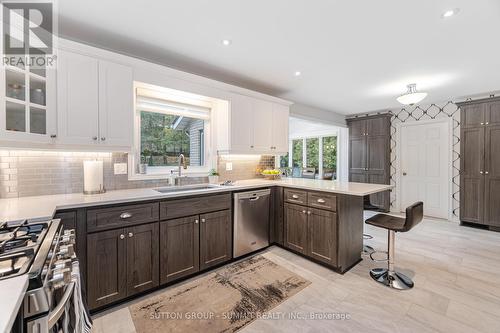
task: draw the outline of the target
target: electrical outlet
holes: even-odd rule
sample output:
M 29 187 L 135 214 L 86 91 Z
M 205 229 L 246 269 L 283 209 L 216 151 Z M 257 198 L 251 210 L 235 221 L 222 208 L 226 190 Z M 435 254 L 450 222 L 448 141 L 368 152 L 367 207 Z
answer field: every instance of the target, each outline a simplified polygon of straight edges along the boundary
M 127 174 L 127 163 L 114 163 L 114 174 L 117 175 Z
M 226 171 L 232 171 L 232 162 L 227 162 L 226 165 Z

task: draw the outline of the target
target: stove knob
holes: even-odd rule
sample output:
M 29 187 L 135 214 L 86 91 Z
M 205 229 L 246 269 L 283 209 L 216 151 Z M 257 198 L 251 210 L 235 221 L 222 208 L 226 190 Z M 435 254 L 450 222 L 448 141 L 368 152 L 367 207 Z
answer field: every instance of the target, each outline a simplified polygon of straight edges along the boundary
M 70 235 L 75 236 L 75 230 L 73 229 L 65 229 L 63 233 L 63 235 Z
M 69 258 L 73 256 L 74 254 L 74 246 L 71 244 L 67 244 L 69 245 L 62 245 L 60 246 L 58 254 L 62 257 L 65 258 Z
M 56 289 L 62 286 L 71 282 L 71 269 L 69 268 L 64 268 L 62 269 L 58 269 L 53 271 L 52 277 L 50 280 L 50 282 Z
M 63 244 L 75 244 L 75 235 L 73 234 L 66 234 L 61 236 L 60 241 Z
M 60 259 L 56 261 L 54 265 L 54 270 L 59 270 L 72 267 L 71 266 L 71 262 L 72 263 L 71 259 Z

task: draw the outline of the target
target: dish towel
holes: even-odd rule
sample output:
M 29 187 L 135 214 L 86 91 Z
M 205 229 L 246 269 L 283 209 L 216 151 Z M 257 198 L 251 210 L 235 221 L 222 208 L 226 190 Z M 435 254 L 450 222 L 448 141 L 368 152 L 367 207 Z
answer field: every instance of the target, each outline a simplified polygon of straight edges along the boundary
M 74 322 L 74 332 L 79 333 L 91 333 L 92 327 L 92 321 L 89 314 L 83 299 L 81 289 L 81 276 L 79 267 L 79 263 L 76 259 L 72 264 L 72 280 L 75 284 L 74 289 L 72 302 L 74 307 Z

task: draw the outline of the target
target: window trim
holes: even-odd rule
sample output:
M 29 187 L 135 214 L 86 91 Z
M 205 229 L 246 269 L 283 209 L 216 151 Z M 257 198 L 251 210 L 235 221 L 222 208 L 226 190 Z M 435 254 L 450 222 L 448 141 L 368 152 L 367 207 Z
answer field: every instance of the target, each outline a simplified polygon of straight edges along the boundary
M 164 179 L 170 175 L 172 170 L 177 170 L 178 166 L 167 166 L 149 167 L 148 170 L 154 170 L 154 172 L 143 174 L 138 173 L 139 158 L 140 150 L 141 126 L 141 118 L 140 113 L 142 110 L 138 110 L 136 101 L 137 97 L 136 91 L 140 85 L 135 85 L 133 100 L 134 106 L 134 120 L 133 143 L 132 151 L 128 155 L 128 180 L 145 180 Z M 206 165 L 202 166 L 188 166 L 186 170 L 182 170 L 182 174 L 186 176 L 196 177 L 199 176 L 207 176 L 210 169 L 214 168 L 216 158 L 213 153 L 215 150 L 215 145 L 214 136 L 212 132 L 212 125 L 214 113 L 213 108 L 210 108 L 208 119 L 204 119 L 204 145 L 203 149 L 204 155 L 203 159 Z M 143 110 L 149 112 L 153 112 L 155 111 Z

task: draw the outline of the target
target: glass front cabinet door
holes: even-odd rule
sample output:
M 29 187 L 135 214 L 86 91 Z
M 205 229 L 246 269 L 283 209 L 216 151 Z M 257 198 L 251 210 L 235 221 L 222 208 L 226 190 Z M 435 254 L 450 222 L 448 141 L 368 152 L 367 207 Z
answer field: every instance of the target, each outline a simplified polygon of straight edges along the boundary
M 10 66 L 2 65 L 1 69 L 1 107 L 1 117 L 0 119 L 1 131 L 0 141 L 6 141 L 28 142 L 45 143 L 54 143 L 57 136 L 56 129 L 56 99 L 55 68 L 49 68 L 31 67 L 20 64 L 17 66 Z

